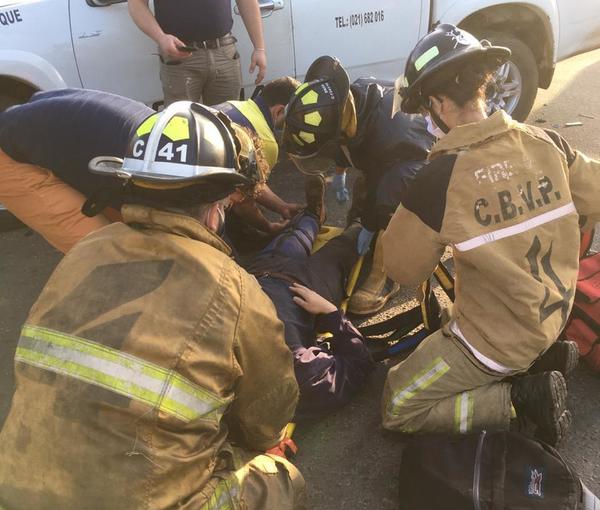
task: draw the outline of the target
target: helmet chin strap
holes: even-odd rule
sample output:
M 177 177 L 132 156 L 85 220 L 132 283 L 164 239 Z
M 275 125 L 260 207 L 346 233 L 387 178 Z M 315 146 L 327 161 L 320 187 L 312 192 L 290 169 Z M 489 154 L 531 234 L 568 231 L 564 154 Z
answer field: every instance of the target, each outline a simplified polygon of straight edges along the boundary
M 428 99 L 426 106 L 425 106 L 429 113 L 432 119 L 439 128 L 446 134 L 450 131 L 449 127 L 447 125 L 434 110 L 432 106 L 431 99 Z

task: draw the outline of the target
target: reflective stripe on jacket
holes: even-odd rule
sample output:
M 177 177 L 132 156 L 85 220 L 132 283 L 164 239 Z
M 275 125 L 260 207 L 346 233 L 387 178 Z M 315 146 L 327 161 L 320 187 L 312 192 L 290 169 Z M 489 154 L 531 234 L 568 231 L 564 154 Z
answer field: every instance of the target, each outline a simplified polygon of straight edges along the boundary
M 270 301 L 255 281 L 228 256 L 228 248 L 220 239 L 190 217 L 127 204 L 122 215 L 130 226 L 117 222 L 90 235 L 75 246 L 57 267 L 30 313 L 20 339 L 15 358 L 16 391 L 8 417 L 0 435 L 0 509 L 126 509 L 200 508 L 211 496 L 202 491 L 215 469 L 223 469 L 220 451 L 226 441 L 260 452 L 279 442 L 284 428 L 293 415 L 298 395 L 291 354 L 283 339 L 283 328 Z

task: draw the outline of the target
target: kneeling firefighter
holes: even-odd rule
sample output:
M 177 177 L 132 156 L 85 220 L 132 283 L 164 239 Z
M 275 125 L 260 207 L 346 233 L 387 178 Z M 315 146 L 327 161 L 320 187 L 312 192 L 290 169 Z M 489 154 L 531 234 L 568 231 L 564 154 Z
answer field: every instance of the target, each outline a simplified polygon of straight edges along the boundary
M 373 79 L 360 79 L 350 85 L 348 75 L 338 60 L 327 55 L 317 59 L 307 71 L 305 83 L 298 88 L 287 108 L 283 141 L 285 149 L 300 170 L 306 173 L 323 173 L 335 162 L 337 169 L 333 179 L 338 199 L 345 200 L 345 167 L 354 167 L 362 171 L 354 187 L 353 202 L 349 215 L 349 221 L 359 217 L 363 226 L 358 241 L 358 249 L 361 256 L 368 251 L 377 233 L 385 229 L 407 186 L 423 165 L 435 138 L 427 130 L 425 119 L 420 115 L 400 113 L 392 117 L 394 90 L 393 84 Z M 387 277 L 383 269 L 381 243 L 376 237 L 371 271 L 366 279 L 354 293 L 349 304 L 349 311 L 356 314 L 376 313 L 400 287 Z
M 398 102 L 404 113 L 424 112 L 441 132 L 441 139 L 434 145 L 426 165 L 411 184 L 382 238 L 384 266 L 391 278 L 404 285 L 418 284 L 430 275 L 448 246 L 452 247 L 456 272 L 455 302 L 445 326 L 425 339 L 418 349 L 388 372 L 383 399 L 383 427 L 402 432 L 443 432 L 466 433 L 484 429 L 503 430 L 529 422 L 534 424 L 536 437 L 554 445 L 562 439 L 572 419 L 566 407 L 566 386 L 563 374 L 569 371 L 570 350 L 559 350 L 554 365 L 546 364 L 547 371 L 533 375 L 523 375 L 541 355 L 549 352 L 564 327 L 573 302 L 578 269 L 580 227 L 590 229 L 600 218 L 600 164 L 573 150 L 563 138 L 555 132 L 516 122 L 500 109 L 488 117 L 484 94 L 495 70 L 509 59 L 510 49 L 492 46 L 455 26 L 442 24 L 417 43 L 407 62 L 404 77 L 398 80 Z
M 97 157 L 89 168 L 122 183 L 124 223 L 115 223 L 90 234 L 70 250 L 49 280 L 24 324 L 15 357 L 16 391 L 8 418 L 0 434 L 0 507 L 12 509 L 161 509 L 165 508 L 200 509 L 237 508 L 284 509 L 303 508 L 304 481 L 294 466 L 283 458 L 261 453 L 279 444 L 299 398 L 291 354 L 284 341 L 283 327 L 271 302 L 254 279 L 230 258 L 228 247 L 219 236 L 229 195 L 240 187 L 252 186 L 259 174 L 250 137 L 230 124 L 227 117 L 194 103 L 180 102 L 149 118 L 136 129 L 126 158 Z

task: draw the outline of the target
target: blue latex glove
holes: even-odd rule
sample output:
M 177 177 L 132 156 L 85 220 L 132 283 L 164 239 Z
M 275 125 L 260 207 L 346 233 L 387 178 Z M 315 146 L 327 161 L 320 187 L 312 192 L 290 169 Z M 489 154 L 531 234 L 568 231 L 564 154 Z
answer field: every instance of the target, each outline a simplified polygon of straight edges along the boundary
M 333 186 L 336 194 L 336 198 L 338 202 L 342 203 L 349 200 L 349 192 L 346 186 L 346 174 L 345 172 L 341 174 L 334 174 L 332 181 Z
M 357 250 L 360 256 L 365 255 L 369 251 L 370 245 L 374 236 L 374 232 L 368 230 L 363 227 L 360 232 L 358 237 L 357 246 Z

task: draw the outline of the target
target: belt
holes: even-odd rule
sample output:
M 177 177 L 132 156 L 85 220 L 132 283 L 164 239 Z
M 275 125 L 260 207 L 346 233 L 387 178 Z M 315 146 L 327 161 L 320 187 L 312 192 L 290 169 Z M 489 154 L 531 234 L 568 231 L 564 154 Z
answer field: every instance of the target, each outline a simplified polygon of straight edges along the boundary
M 200 41 L 192 41 L 186 42 L 186 45 L 195 47 L 199 49 L 216 49 L 225 46 L 233 44 L 238 40 L 230 33 L 229 33 L 221 37 L 215 39 Z

